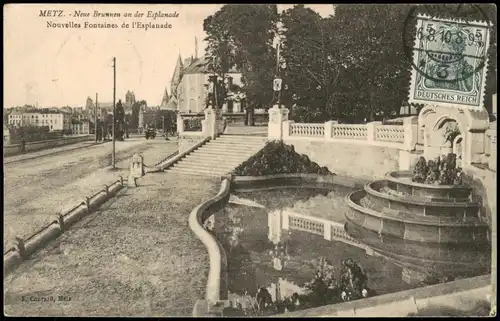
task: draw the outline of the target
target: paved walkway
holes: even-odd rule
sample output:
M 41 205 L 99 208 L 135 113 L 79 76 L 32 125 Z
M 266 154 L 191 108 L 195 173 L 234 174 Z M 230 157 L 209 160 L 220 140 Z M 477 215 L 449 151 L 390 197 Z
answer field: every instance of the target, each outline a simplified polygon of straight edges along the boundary
M 198 204 L 216 194 L 220 186 L 219 180 L 199 178 L 195 179 L 164 172 L 148 174 L 140 179 L 138 188 L 128 188 L 103 206 L 102 210 L 85 218 L 29 261 L 24 263 L 4 279 L 5 313 L 9 315 L 66 316 L 190 316 L 196 300 L 204 297 L 209 264 L 208 254 L 205 248 L 188 227 L 188 217 L 191 210 Z M 72 301 L 62 302 L 22 302 L 22 297 L 60 296 L 68 296 Z
M 103 189 L 105 184 L 109 184 L 119 179 L 119 176 L 127 177 L 129 172 L 129 165 L 130 157 L 136 152 L 142 153 L 146 164 L 152 166 L 172 153 L 177 150 L 177 143 L 154 140 L 137 139 L 121 142 L 116 145 L 117 170 L 107 170 L 111 162 L 111 144 L 100 145 L 74 151 L 57 154 L 5 165 L 4 170 L 4 245 L 9 246 L 15 236 L 25 238 L 46 224 L 53 214 L 73 208 L 87 196 L 90 196 Z
M 44 156 L 46 156 L 63 152 L 71 151 L 76 149 L 87 148 L 95 145 L 105 143 L 103 142 L 96 143 L 93 141 L 87 141 L 85 142 L 75 143 L 58 147 L 46 149 L 41 150 L 18 155 L 8 156 L 4 158 L 4 164 L 7 164 L 20 161 L 27 160 Z

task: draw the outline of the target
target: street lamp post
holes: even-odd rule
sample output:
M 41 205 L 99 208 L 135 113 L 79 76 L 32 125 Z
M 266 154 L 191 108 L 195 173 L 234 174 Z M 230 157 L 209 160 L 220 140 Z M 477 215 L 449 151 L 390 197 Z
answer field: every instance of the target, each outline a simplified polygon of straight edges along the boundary
M 97 114 L 98 108 L 98 94 L 96 93 L 95 111 L 95 118 L 94 116 L 95 123 L 95 127 L 94 125 L 95 131 L 95 143 L 99 142 L 98 141 L 98 122 L 97 124 L 98 118 Z

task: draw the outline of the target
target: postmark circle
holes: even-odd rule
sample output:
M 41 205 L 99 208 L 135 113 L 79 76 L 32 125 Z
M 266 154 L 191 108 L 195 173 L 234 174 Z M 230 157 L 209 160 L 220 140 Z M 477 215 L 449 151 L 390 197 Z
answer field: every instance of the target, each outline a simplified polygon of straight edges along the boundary
M 454 17 L 445 18 L 451 23 L 455 18 L 459 20 L 455 24 L 451 24 L 447 30 L 442 30 L 440 35 L 430 32 L 424 36 L 420 27 L 410 34 L 410 23 L 416 23 L 417 6 L 414 6 L 410 9 L 403 26 L 403 43 L 405 55 L 414 69 L 425 78 L 429 80 L 444 83 L 455 83 L 466 80 L 485 67 L 488 53 L 485 49 L 483 55 L 467 55 L 466 48 L 467 41 L 471 42 L 472 36 L 472 43 L 487 48 L 489 39 L 484 39 L 484 42 L 477 41 L 474 35 L 466 32 L 459 26 L 468 25 L 468 20 L 477 20 L 479 14 L 488 25 L 487 28 L 490 28 L 490 20 L 481 8 L 476 5 L 468 5 L 470 9 L 461 13 L 458 9 Z M 417 40 L 425 39 L 432 41 L 439 36 L 441 40 L 439 44 L 439 50 L 416 48 L 408 42 L 415 44 L 414 38 L 416 33 Z M 417 7 L 426 9 L 425 14 L 431 17 L 438 16 L 435 21 L 439 21 L 442 12 L 437 12 L 428 6 L 425 5 Z M 417 65 L 414 60 L 413 55 L 420 51 L 426 59 L 420 59 Z M 478 60 L 475 68 L 466 63 L 461 63 L 467 59 L 465 58 Z M 450 78 L 450 72 L 446 69 L 452 66 L 453 71 L 456 76 Z M 430 65 L 426 62 L 430 62 L 432 69 L 432 73 L 425 69 Z M 469 19 L 471 13 L 476 15 L 475 19 Z M 457 7 L 460 9 L 461 5 Z

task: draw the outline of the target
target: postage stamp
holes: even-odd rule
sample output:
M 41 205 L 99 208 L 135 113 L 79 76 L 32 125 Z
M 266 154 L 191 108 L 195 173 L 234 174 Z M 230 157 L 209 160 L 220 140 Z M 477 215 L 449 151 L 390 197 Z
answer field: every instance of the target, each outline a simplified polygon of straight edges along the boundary
M 474 108 L 478 108 L 482 106 L 487 73 L 487 56 L 489 40 L 489 29 L 486 22 L 469 22 L 435 18 L 423 15 L 418 15 L 416 32 L 415 45 L 413 49 L 413 69 L 410 90 L 410 102 L 417 103 L 434 104 L 448 106 L 464 106 Z

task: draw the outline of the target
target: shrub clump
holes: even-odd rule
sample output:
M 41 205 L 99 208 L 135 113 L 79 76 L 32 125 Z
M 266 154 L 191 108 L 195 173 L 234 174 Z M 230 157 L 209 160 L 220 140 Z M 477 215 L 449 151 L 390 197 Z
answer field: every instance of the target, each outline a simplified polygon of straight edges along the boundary
M 413 170 L 412 182 L 439 185 L 463 185 L 463 172 L 461 168 L 457 167 L 456 158 L 456 154 L 450 152 L 448 155 L 435 158 L 436 159 L 426 161 L 425 157 L 420 157 Z
M 264 148 L 237 167 L 233 172 L 234 175 L 243 176 L 260 176 L 277 174 L 300 173 L 311 173 L 323 175 L 334 174 L 329 171 L 327 167 L 321 167 L 316 163 L 310 160 L 308 156 L 295 152 L 293 145 L 288 145 L 280 141 L 272 141 L 267 143 Z

